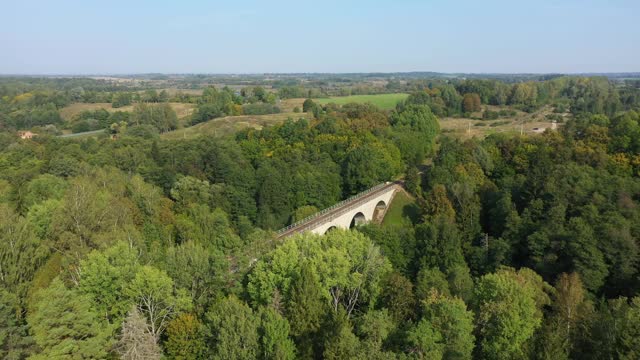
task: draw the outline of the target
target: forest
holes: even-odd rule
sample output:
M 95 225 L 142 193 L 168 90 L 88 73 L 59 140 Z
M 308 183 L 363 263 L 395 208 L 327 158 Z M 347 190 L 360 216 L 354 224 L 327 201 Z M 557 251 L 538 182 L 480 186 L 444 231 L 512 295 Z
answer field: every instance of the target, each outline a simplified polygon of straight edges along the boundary
M 85 78 L 0 77 L 0 359 L 630 359 L 640 359 L 640 82 L 603 77 L 554 76 L 538 77 L 442 77 L 431 74 L 389 74 L 383 86 L 372 76 L 351 76 L 251 78 L 227 80 L 190 77 L 170 80 L 185 91 L 165 91 L 167 78 L 137 80 L 125 84 Z M 380 183 L 401 178 L 417 212 L 394 223 L 371 223 L 322 235 L 304 233 L 276 241 L 276 230 Z M 491 119 L 516 110 L 530 113 L 544 106 L 553 109 L 561 126 L 536 134 L 493 133 L 464 140 L 441 131 L 442 118 L 453 115 L 468 117 L 479 111 Z M 281 124 L 240 130 L 229 136 L 203 136 L 192 139 L 164 139 L 160 134 L 225 116 L 279 113 L 283 99 L 301 98 L 296 114 Z M 390 111 L 368 103 L 322 104 L 317 100 L 328 96 L 406 92 L 409 96 Z M 113 111 L 91 110 L 65 121 L 59 112 L 72 103 L 110 103 Z M 73 139 L 57 137 L 63 129 L 78 133 L 105 128 L 105 135 Z M 193 103 L 193 113 L 181 120 L 169 103 Z M 39 133 L 28 140 L 17 136 L 24 129 Z M 201 94 L 186 91 L 199 87 Z

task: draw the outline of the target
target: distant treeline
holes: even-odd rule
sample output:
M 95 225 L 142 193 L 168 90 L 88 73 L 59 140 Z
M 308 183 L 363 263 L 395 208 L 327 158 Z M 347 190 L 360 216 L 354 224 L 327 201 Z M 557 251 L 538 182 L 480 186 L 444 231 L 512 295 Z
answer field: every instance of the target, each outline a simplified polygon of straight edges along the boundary
M 251 83 L 268 83 L 268 86 L 245 86 L 234 89 L 229 87 L 207 86 L 201 95 L 178 91 L 170 93 L 164 89 L 143 88 L 146 83 L 115 83 L 110 81 L 78 78 L 50 78 L 12 77 L 0 78 L 0 129 L 28 129 L 47 126 L 57 128 L 95 129 L 97 125 L 106 126 L 115 123 L 110 120 L 83 117 L 81 125 L 76 120 L 65 123 L 58 110 L 72 103 L 91 103 L 102 102 L 111 103 L 115 109 L 133 104 L 177 102 L 196 104 L 197 108 L 191 119 L 192 124 L 207 121 L 216 117 L 241 114 L 258 115 L 281 112 L 277 103 L 279 99 L 298 98 L 315 98 L 331 96 L 389 93 L 411 93 L 408 103 L 428 105 L 437 116 L 467 115 L 479 111 L 486 105 L 508 106 L 529 112 L 536 110 L 542 106 L 551 105 L 556 113 L 602 113 L 612 116 L 621 111 L 636 109 L 640 106 L 640 81 L 628 79 L 622 82 L 612 81 L 604 77 L 574 77 L 551 75 L 518 75 L 489 79 L 461 78 L 399 78 L 387 77 L 384 81 L 361 74 L 310 76 L 311 80 L 303 82 L 301 78 L 282 76 L 275 76 L 267 81 L 259 76 L 239 77 Z M 170 82 L 185 81 L 194 77 L 170 78 Z M 496 114 L 487 113 L 488 118 L 494 118 Z M 173 126 L 157 129 L 163 132 Z

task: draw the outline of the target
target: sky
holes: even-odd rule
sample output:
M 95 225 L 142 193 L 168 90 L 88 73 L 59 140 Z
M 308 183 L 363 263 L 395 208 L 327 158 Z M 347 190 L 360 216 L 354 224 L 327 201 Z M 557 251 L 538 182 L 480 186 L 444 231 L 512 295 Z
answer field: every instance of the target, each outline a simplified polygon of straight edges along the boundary
M 113 0 L 107 1 L 85 0 L 0 0 L 0 74 L 69 74 L 198 73 L 392 72 L 429 71 L 452 73 L 551 73 L 640 72 L 640 0 L 384 0 L 263 1 L 249 0 L 206 1 L 202 0 Z

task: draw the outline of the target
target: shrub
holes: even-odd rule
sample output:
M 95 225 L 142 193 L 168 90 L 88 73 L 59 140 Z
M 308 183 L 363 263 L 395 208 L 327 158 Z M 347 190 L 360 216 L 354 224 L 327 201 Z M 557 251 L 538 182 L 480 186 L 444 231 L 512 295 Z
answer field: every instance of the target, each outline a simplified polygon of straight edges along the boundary
M 486 109 L 485 110 L 483 113 L 483 119 L 486 120 L 494 120 L 499 118 L 499 114 L 497 111 L 493 111 Z
M 502 109 L 498 112 L 500 117 L 512 117 L 518 114 L 517 113 L 515 110 L 511 109 Z
M 246 115 L 260 115 L 280 113 L 280 108 L 274 105 L 266 103 L 256 103 L 252 104 L 247 104 L 242 106 L 243 112 Z
M 495 127 L 503 125 L 509 124 L 512 122 L 508 121 L 497 121 L 492 123 L 491 122 L 490 127 Z

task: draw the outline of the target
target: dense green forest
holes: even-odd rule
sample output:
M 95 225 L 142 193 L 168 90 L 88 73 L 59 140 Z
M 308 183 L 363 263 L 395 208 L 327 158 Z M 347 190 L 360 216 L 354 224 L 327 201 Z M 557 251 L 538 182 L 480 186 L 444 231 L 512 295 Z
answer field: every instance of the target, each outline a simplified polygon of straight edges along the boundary
M 242 90 L 209 86 L 199 95 L 171 95 L 142 82 L 127 86 L 86 79 L 2 79 L 0 91 L 0 359 L 74 359 L 295 359 L 640 359 L 640 92 L 636 83 L 594 78 L 552 76 L 547 79 L 412 78 L 387 82 L 383 89 L 412 94 L 392 111 L 381 110 L 370 104 L 320 105 L 310 97 L 299 110 L 312 115 L 310 120 L 293 118 L 279 125 L 240 131 L 229 137 L 165 140 L 159 134 L 177 127 L 176 114 L 166 102 L 195 103 L 192 124 L 227 115 L 277 113 L 279 99 L 310 96 L 321 88 L 281 79 L 268 85 L 258 79 Z M 323 235 L 301 234 L 278 241 L 274 231 L 379 183 L 401 178 L 420 213 L 391 224 L 368 224 Z M 528 112 L 545 105 L 566 116 L 558 130 L 523 136 L 496 134 L 464 141 L 441 133 L 438 117 L 475 112 L 490 104 Z M 78 130 L 105 128 L 118 133 L 118 138 L 94 137 L 72 140 L 43 132 L 31 139 L 19 139 L 16 130 L 68 126 L 58 111 L 69 103 L 110 102 L 115 108 L 133 105 L 133 110 L 84 114 L 74 121 L 88 126 Z M 369 83 L 351 78 L 346 90 Z

